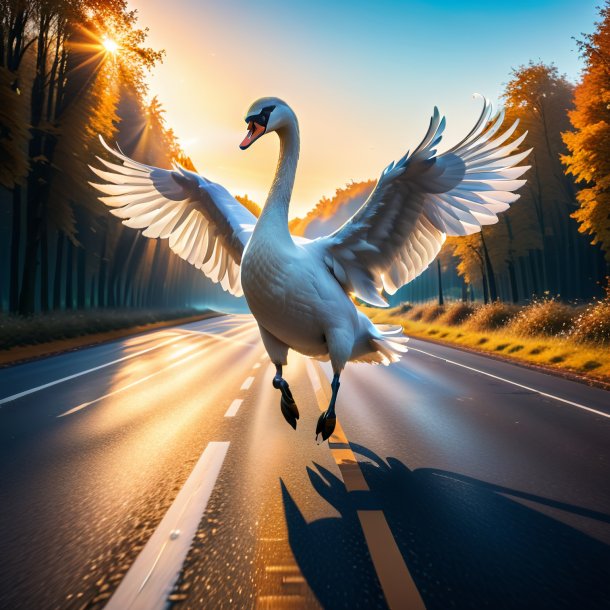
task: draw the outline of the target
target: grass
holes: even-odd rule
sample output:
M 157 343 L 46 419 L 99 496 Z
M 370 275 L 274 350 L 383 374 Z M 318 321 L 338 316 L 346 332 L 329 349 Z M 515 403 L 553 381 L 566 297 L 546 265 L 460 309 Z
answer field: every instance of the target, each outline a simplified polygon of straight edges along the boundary
M 391 309 L 362 308 L 364 312 L 376 323 L 402 324 L 405 334 L 415 337 L 433 340 L 503 357 L 508 359 L 573 373 L 604 382 L 610 382 L 610 296 L 586 306 L 574 307 L 547 298 L 521 307 L 500 303 L 475 306 L 463 303 L 452 303 L 443 307 L 436 304 L 408 306 L 404 305 Z
M 7 350 L 17 347 L 45 344 L 50 342 L 123 329 L 177 319 L 191 317 L 203 312 L 194 309 L 166 310 L 101 310 L 66 311 L 22 317 L 5 314 L 0 314 L 0 350 Z

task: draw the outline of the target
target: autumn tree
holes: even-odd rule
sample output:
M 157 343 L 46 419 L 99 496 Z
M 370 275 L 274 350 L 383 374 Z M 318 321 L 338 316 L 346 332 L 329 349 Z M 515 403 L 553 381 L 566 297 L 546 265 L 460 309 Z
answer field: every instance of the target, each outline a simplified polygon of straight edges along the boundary
M 600 245 L 605 254 L 606 261 L 610 264 L 610 2 L 606 0 L 605 4 L 600 11 L 600 20 L 594 33 L 583 37 L 579 42 L 580 52 L 586 64 L 580 84 L 576 87 L 574 101 L 575 106 L 569 116 L 574 131 L 565 131 L 563 138 L 570 152 L 562 157 L 568 172 L 584 185 L 577 195 L 579 207 L 572 215 L 578 222 L 580 231 L 593 236 L 592 243 Z

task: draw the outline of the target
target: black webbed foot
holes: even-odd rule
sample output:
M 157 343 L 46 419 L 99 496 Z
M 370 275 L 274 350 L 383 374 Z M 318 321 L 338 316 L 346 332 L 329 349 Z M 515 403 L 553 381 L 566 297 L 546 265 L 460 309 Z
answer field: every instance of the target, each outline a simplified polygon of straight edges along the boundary
M 318 420 L 316 428 L 316 441 L 321 433 L 323 441 L 327 440 L 333 433 L 335 429 L 336 423 L 336 416 L 333 409 L 332 413 L 329 409 L 321 414 Z
M 287 382 L 280 376 L 276 375 L 273 380 L 273 386 L 281 391 L 281 400 L 280 405 L 282 414 L 291 427 L 296 430 L 297 421 L 299 418 L 299 412 Z

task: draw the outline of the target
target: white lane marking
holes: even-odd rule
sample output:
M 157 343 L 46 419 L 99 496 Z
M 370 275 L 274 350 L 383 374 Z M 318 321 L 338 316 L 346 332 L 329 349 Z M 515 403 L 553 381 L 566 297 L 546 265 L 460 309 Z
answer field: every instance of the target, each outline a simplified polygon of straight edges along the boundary
M 243 390 L 248 390 L 252 384 L 254 380 L 254 377 L 248 377 L 243 383 L 240 389 Z
M 253 366 L 253 367 L 251 368 L 256 369 L 260 368 L 261 365 L 260 362 L 256 362 Z
M 109 362 L 59 379 L 21 392 L 4 398 L 0 399 L 0 405 L 16 400 L 22 397 L 39 391 L 58 384 L 107 367 L 127 360 L 149 352 L 160 348 L 166 345 L 177 342 L 189 337 L 189 334 L 182 335 L 172 338 L 157 345 Z
M 314 367 L 310 359 L 306 359 L 305 364 L 306 362 L 306 367 L 308 375 L 315 393 L 320 390 L 321 386 L 319 378 L 314 369 Z
M 226 336 L 223 334 L 218 334 L 210 332 L 191 330 L 184 329 L 182 332 L 194 335 L 206 336 L 217 340 L 248 347 L 252 347 L 257 345 L 257 342 L 251 343 L 253 342 L 242 341 L 230 335 Z M 248 329 L 238 332 L 240 333 L 235 333 L 235 337 L 239 337 L 248 335 L 252 333 L 254 329 Z
M 207 446 L 183 487 L 159 525 L 140 553 L 106 606 L 104 610 L 160 610 L 166 607 L 167 599 L 178 576 L 212 492 L 229 448 L 229 442 L 210 442 Z
M 467 369 L 492 378 L 518 387 L 535 393 L 542 396 L 549 398 L 604 417 L 610 418 L 610 414 L 594 409 L 573 401 L 568 400 L 516 382 L 478 369 L 458 362 L 447 359 L 413 347 L 410 347 L 409 349 L 432 357 L 453 365 Z
M 180 366 L 193 359 L 200 356 L 208 350 L 204 349 L 179 361 L 173 363 L 156 371 L 155 372 L 128 384 L 88 402 L 83 403 L 64 412 L 57 416 L 57 418 L 65 417 L 81 410 L 104 399 L 140 384 L 164 372 L 177 366 Z
M 227 417 L 233 417 L 237 414 L 238 410 L 241 405 L 243 401 L 242 399 L 235 399 L 231 404 L 227 410 L 224 416 Z

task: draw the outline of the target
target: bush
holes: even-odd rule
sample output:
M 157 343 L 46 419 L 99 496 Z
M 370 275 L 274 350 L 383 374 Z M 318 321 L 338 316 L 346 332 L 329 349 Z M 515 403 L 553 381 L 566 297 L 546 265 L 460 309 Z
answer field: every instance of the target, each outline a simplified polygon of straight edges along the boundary
M 413 307 L 408 311 L 407 319 L 415 321 L 419 321 L 421 320 L 426 309 L 428 305 L 417 305 Z
M 440 316 L 444 313 L 445 309 L 444 305 L 432 304 L 427 304 L 424 308 L 422 313 L 421 320 L 425 322 L 431 322 L 436 320 Z
M 610 295 L 604 299 L 588 306 L 574 321 L 570 337 L 580 341 L 590 341 L 603 344 L 610 343 Z
M 508 330 L 516 334 L 525 336 L 540 335 L 546 335 L 557 336 L 562 334 L 566 334 L 571 330 L 573 321 L 577 315 L 578 311 L 574 308 L 559 302 L 553 299 L 542 299 L 544 300 L 535 301 L 521 309 L 517 315 L 511 320 L 508 326 Z
M 139 326 L 157 322 L 193 316 L 203 312 L 193 309 L 171 310 L 127 310 L 94 310 L 54 312 L 27 317 L 23 317 L 4 314 L 0 316 L 0 349 L 8 349 L 18 346 L 33 345 L 51 341 Z
M 470 303 L 458 301 L 450 304 L 447 307 L 444 314 L 440 318 L 438 322 L 449 325 L 458 325 L 464 322 L 475 311 L 475 307 Z
M 494 330 L 505 326 L 518 311 L 518 307 L 497 301 L 493 303 L 477 307 L 473 313 L 468 318 L 466 324 L 474 330 Z

